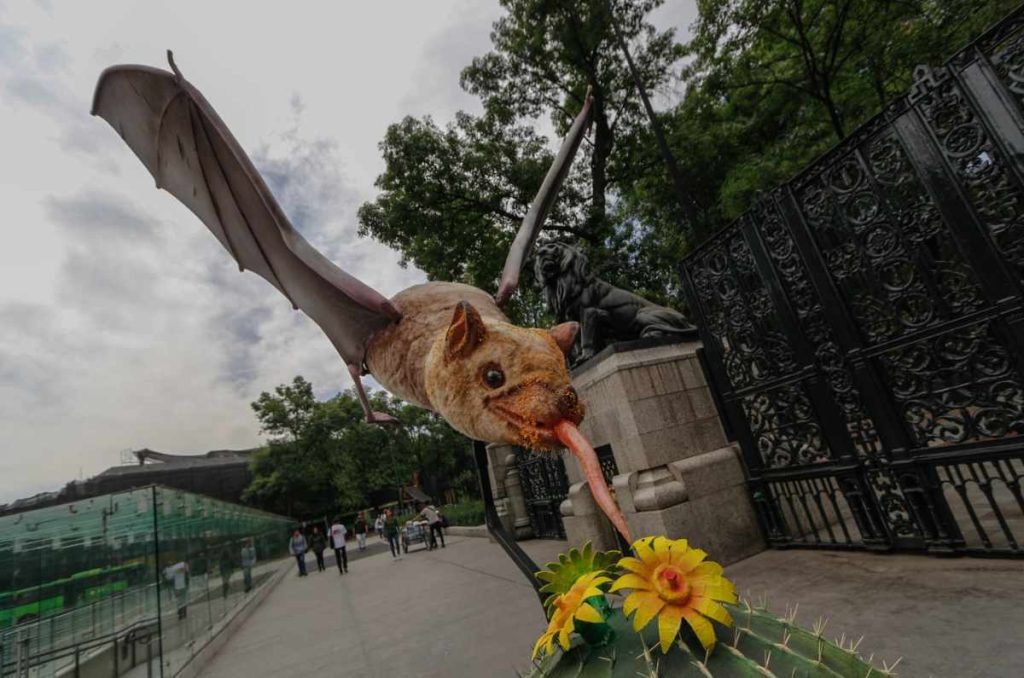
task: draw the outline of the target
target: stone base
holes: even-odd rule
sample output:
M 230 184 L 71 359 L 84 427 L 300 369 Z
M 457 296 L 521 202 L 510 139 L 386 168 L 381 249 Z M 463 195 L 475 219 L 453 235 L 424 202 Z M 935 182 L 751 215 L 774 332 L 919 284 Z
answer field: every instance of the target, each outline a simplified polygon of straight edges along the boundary
M 605 551 L 619 548 L 613 527 L 594 502 L 588 485 L 583 481 L 570 486 L 568 498 L 562 503 L 560 510 L 569 546 L 582 547 L 587 541 L 591 542 L 594 548 Z
M 765 546 L 748 493 L 737 448 L 730 446 L 701 456 L 680 461 L 662 468 L 672 480 L 643 488 L 640 474 L 625 474 L 616 478 L 616 487 L 636 483 L 633 495 L 633 510 L 623 510 L 633 536 L 664 535 L 673 538 L 686 538 L 693 545 L 707 551 L 712 559 L 724 565 L 738 561 L 764 550 Z M 670 501 L 681 492 L 685 497 L 679 502 Z M 670 493 L 665 486 L 674 486 Z M 643 505 L 647 510 L 637 510 Z
M 730 563 L 762 551 L 765 547 L 749 496 L 738 449 L 727 442 L 697 355 L 698 342 L 668 342 L 662 340 L 637 342 L 610 347 L 573 371 L 573 384 L 588 408 L 581 430 L 595 448 L 609 446 L 617 468 L 612 487 L 634 538 L 661 535 L 687 539 L 720 563 Z M 576 463 L 565 464 L 573 490 L 562 508 L 570 541 L 577 544 L 590 540 L 603 548 L 617 547 L 609 522 L 595 506 Z

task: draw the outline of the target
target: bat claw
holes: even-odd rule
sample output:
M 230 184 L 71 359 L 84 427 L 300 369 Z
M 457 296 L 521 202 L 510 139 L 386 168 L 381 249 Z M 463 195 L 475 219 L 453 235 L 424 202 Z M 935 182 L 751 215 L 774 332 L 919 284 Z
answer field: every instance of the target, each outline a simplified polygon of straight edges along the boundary
M 393 416 L 382 412 L 372 411 L 367 418 L 367 422 L 370 423 L 384 425 L 399 425 L 401 422 Z

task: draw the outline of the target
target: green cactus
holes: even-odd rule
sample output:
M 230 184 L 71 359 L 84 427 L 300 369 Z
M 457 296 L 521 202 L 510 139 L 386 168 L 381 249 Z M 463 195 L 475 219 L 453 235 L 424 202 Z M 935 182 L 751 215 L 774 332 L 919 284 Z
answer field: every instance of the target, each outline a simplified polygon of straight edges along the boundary
M 613 574 L 617 571 L 616 562 L 621 554 L 617 551 L 595 551 L 588 541 L 581 550 L 574 548 L 566 554 L 560 554 L 558 562 L 546 563 L 545 568 L 534 576 L 545 584 L 540 588 L 540 592 L 549 594 L 544 603 L 545 609 L 549 612 L 554 600 L 560 595 L 568 591 L 582 574 L 601 571 Z
M 640 633 L 635 632 L 619 609 L 610 610 L 607 622 L 614 635 L 611 641 L 596 647 L 577 637 L 568 652 L 559 650 L 537 662 L 528 676 L 532 678 L 604 678 L 667 677 L 727 678 L 753 676 L 764 678 L 881 678 L 894 675 L 891 671 L 876 668 L 857 655 L 855 646 L 843 647 L 824 639 L 822 627 L 811 631 L 795 625 L 791 619 L 783 619 L 748 605 L 727 605 L 735 623 L 734 629 L 715 624 L 717 641 L 713 649 L 706 654 L 694 634 L 685 627 L 674 645 L 666 655 L 659 651 L 656 624 L 649 625 Z

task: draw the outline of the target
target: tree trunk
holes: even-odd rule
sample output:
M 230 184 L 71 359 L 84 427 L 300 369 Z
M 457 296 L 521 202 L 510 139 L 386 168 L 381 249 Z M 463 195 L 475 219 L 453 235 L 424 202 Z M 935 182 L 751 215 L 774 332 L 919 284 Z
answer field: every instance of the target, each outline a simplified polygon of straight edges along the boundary
M 606 220 L 606 195 L 608 182 L 607 175 L 607 165 L 614 143 L 614 136 L 607 119 L 604 96 L 599 87 L 594 90 L 594 138 L 591 165 L 592 198 L 588 223 L 588 229 L 598 241 L 603 240 Z

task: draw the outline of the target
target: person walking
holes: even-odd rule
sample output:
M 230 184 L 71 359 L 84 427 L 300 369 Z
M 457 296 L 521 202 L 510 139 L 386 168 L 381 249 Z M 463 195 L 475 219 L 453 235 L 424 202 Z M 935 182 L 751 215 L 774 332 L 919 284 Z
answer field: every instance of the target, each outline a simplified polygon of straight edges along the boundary
M 244 588 L 244 593 L 248 593 L 253 589 L 252 570 L 256 562 L 256 551 L 252 537 L 247 537 L 244 542 L 241 551 L 241 564 L 243 572 Z
M 385 514 L 382 512 L 377 515 L 375 522 L 374 528 L 381 541 L 385 540 L 384 530 Z
M 336 561 L 340 574 L 348 573 L 348 567 L 346 547 L 346 541 L 347 529 L 339 517 L 336 517 L 330 528 L 330 535 L 331 545 L 334 551 Z
M 430 544 L 429 548 L 433 549 L 437 547 L 437 540 L 435 535 L 440 537 L 441 548 L 445 547 L 442 521 L 438 511 L 433 505 L 421 504 L 420 515 L 428 522 L 430 531 Z
M 188 595 L 188 577 L 189 571 L 188 564 L 182 560 L 165 568 L 164 573 L 164 577 L 172 582 L 174 594 L 176 600 L 177 614 L 179 620 L 183 620 L 187 617 Z
M 366 540 L 368 527 L 367 522 L 365 517 L 365 513 L 361 512 L 358 516 L 354 524 L 354 531 L 356 535 L 358 547 L 359 551 L 364 551 L 366 547 Z
M 230 579 L 233 573 L 235 562 L 229 544 L 224 544 L 220 552 L 218 566 L 221 579 L 222 598 L 227 600 L 230 590 Z
M 290 552 L 296 557 L 299 571 L 299 576 L 303 577 L 307 576 L 305 558 L 305 554 L 308 549 L 307 541 L 297 527 L 293 532 L 289 545 Z
M 319 526 L 314 526 L 310 541 L 311 548 L 315 555 L 317 564 L 318 572 L 322 572 L 326 569 L 324 561 L 324 551 L 327 545 L 327 541 L 324 535 L 320 531 Z
M 397 519 L 395 518 L 391 509 L 386 509 L 382 530 L 388 542 L 393 558 L 400 558 L 399 541 L 399 528 Z

